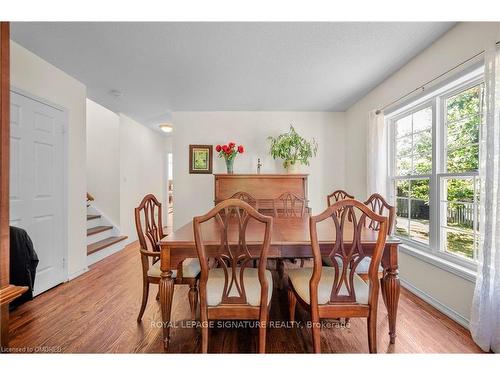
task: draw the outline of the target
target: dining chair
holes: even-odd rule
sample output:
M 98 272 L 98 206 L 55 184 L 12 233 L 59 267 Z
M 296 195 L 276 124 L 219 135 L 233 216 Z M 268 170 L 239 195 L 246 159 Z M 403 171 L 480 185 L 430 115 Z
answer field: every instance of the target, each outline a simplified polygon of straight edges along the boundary
M 292 192 L 285 192 L 273 200 L 273 211 L 275 217 L 303 217 L 306 211 L 306 202 L 305 198 L 301 197 L 296 194 Z
M 244 201 L 250 205 L 258 211 L 259 211 L 258 202 L 259 201 L 250 194 L 243 191 L 239 191 L 231 196 L 231 198 L 238 199 Z M 258 264 L 257 266 L 258 260 L 254 258 L 253 263 L 253 268 L 257 268 Z
M 231 196 L 231 198 L 238 199 L 244 201 L 250 205 L 258 211 L 258 200 L 248 193 L 243 191 L 239 191 Z
M 159 284 L 161 278 L 160 259 L 160 248 L 157 242 L 165 236 L 163 229 L 162 218 L 162 205 L 153 194 L 148 194 L 142 200 L 139 206 L 135 208 L 135 223 L 140 246 L 140 250 L 143 276 L 143 289 L 142 302 L 137 321 L 140 322 L 147 304 L 150 284 Z M 195 321 L 198 295 L 197 283 L 201 268 L 197 258 L 187 258 L 182 262 L 182 266 L 179 273 L 173 269 L 173 275 L 175 284 L 185 284 L 189 285 L 188 297 L 191 311 L 191 319 Z
M 193 227 L 196 246 L 201 267 L 201 275 L 199 284 L 200 294 L 200 317 L 202 341 L 201 349 L 202 353 L 208 353 L 208 321 L 213 320 L 259 320 L 259 338 L 258 349 L 259 353 L 265 353 L 266 339 L 266 329 L 273 287 L 271 272 L 266 267 L 273 222 L 273 218 L 262 214 L 245 202 L 238 199 L 228 199 L 221 202 L 203 216 L 193 217 Z M 218 245 L 213 245 L 213 238 L 209 245 L 203 237 L 203 228 L 210 220 L 215 220 L 219 232 Z M 254 257 L 258 253 L 259 261 L 257 269 L 249 266 Z M 219 268 L 209 268 L 209 258 L 216 258 Z
M 304 217 L 306 210 L 306 200 L 303 198 L 292 192 L 284 192 L 278 197 L 273 200 L 273 211 L 275 217 Z M 284 259 L 280 258 L 276 258 L 276 268 L 278 272 L 280 282 L 279 289 L 283 288 L 282 287 L 284 272 Z M 300 260 L 300 267 L 304 267 L 304 260 L 302 257 Z M 286 258 L 294 263 L 296 262 L 296 258 Z
M 313 268 L 304 268 L 288 270 L 289 288 L 288 292 L 290 320 L 294 321 L 297 301 L 309 311 L 311 315 L 313 347 L 315 353 L 321 353 L 320 332 L 320 319 L 327 319 L 361 317 L 367 318 L 369 352 L 377 353 L 377 340 L 376 335 L 379 282 L 378 272 L 387 236 L 388 219 L 372 211 L 361 202 L 351 199 L 346 199 L 335 203 L 319 215 L 310 217 L 309 221 L 311 242 L 314 259 Z M 380 227 L 371 259 L 367 282 L 357 275 L 356 268 L 359 263 L 365 256 L 364 246 L 361 240 L 362 231 L 365 230 L 366 219 L 377 223 Z M 323 231 L 332 231 L 335 235 L 335 243 L 331 246 L 320 245 L 318 241 L 318 227 Z M 325 256 L 332 259 L 333 267 L 322 266 L 322 260 Z M 342 214 L 339 218 L 336 213 L 341 208 Z M 354 218 L 352 222 L 346 219 L 350 215 Z M 331 219 L 330 223 L 324 221 Z
M 388 217 L 387 234 L 389 237 L 392 233 L 395 220 L 396 211 L 395 207 L 389 204 L 379 193 L 374 193 L 363 203 L 367 206 L 374 212 L 380 215 Z M 370 261 L 370 257 L 365 257 L 360 263 L 357 268 L 357 272 L 365 281 L 368 280 L 368 272 Z M 372 220 L 368 220 L 366 224 L 368 228 L 376 231 L 380 230 L 380 226 L 378 222 Z M 379 279 L 383 278 L 383 271 L 382 267 L 379 267 Z
M 343 190 L 337 190 L 326 196 L 328 197 L 327 198 L 327 205 L 328 207 L 332 205 L 332 204 L 341 200 L 348 199 L 354 199 L 354 196 L 350 194 Z

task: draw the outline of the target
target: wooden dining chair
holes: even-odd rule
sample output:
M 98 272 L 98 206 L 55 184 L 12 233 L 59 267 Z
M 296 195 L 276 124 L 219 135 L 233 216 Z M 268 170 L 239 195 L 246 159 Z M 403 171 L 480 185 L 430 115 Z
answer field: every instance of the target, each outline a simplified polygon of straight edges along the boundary
M 275 217 L 304 217 L 306 210 L 306 200 L 303 198 L 292 192 L 285 192 L 278 197 L 273 200 L 273 211 Z M 276 268 L 278 272 L 280 282 L 279 289 L 283 288 L 282 287 L 284 272 L 284 259 L 278 258 L 276 261 Z M 304 260 L 305 259 L 301 258 L 300 268 L 304 266 Z M 296 262 L 296 258 L 287 258 L 294 263 Z
M 149 284 L 159 284 L 161 276 L 160 261 L 160 248 L 157 242 L 165 236 L 163 229 L 162 218 L 162 205 L 153 194 L 148 194 L 142 200 L 140 204 L 135 210 L 135 223 L 140 246 L 140 250 L 143 276 L 143 289 L 142 302 L 137 321 L 140 322 L 146 307 L 149 293 Z M 185 284 L 189 285 L 188 297 L 191 311 L 191 319 L 195 321 L 198 295 L 197 282 L 201 268 L 197 258 L 188 258 L 183 261 L 180 273 L 173 269 L 173 276 L 175 279 L 175 284 Z
M 292 192 L 285 192 L 278 197 L 273 200 L 273 211 L 275 217 L 303 217 L 306 211 L 306 202 L 305 198 L 301 197 L 296 194 Z
M 351 199 L 346 199 L 335 203 L 319 215 L 310 217 L 309 221 L 311 242 L 314 259 L 313 268 L 304 268 L 288 270 L 289 288 L 288 292 L 290 320 L 294 321 L 297 300 L 310 312 L 312 324 L 313 348 L 315 353 L 321 353 L 320 336 L 320 319 L 326 319 L 360 317 L 367 317 L 369 352 L 377 353 L 377 340 L 376 335 L 379 282 L 378 272 L 387 236 L 388 219 L 372 211 L 361 202 Z M 368 219 L 377 222 L 380 228 L 368 271 L 369 278 L 367 284 L 356 272 L 356 267 L 365 256 L 361 235 Z M 331 230 L 335 235 L 335 244 L 330 247 L 318 243 L 318 225 L 321 231 Z M 326 267 L 322 265 L 322 257 L 329 257 L 332 261 L 333 267 Z M 330 227 L 321 222 L 331 219 Z M 336 212 L 342 208 L 342 215 L 338 217 Z M 352 215 L 353 221 L 348 222 L 347 215 Z
M 248 193 L 243 191 L 239 191 L 231 196 L 231 198 L 238 199 L 239 199 L 247 203 L 258 211 L 258 200 Z
M 272 230 L 273 218 L 262 214 L 245 202 L 238 199 L 229 199 L 223 201 L 211 210 L 207 214 L 193 218 L 193 226 L 195 241 L 201 267 L 201 274 L 199 286 L 200 292 L 200 307 L 202 343 L 201 352 L 208 353 L 208 320 L 229 320 L 238 319 L 259 321 L 259 340 L 258 349 L 259 353 L 265 353 L 266 337 L 266 328 L 273 287 L 272 276 L 266 266 Z M 218 245 L 206 243 L 203 237 L 203 226 L 211 220 L 215 220 L 219 229 Z M 209 267 L 209 258 L 216 258 L 219 268 L 213 268 Z M 259 263 L 257 269 L 249 266 L 258 253 Z M 247 238 L 250 231 L 251 238 Z
M 327 198 L 327 205 L 328 207 L 332 205 L 332 204 L 341 200 L 348 199 L 354 199 L 354 196 L 348 193 L 343 190 L 337 190 L 326 196 L 328 197 Z
M 382 216 L 388 217 L 387 234 L 389 237 L 392 233 L 393 228 L 395 220 L 396 212 L 395 207 L 389 204 L 379 193 L 374 193 L 363 203 L 367 206 L 374 212 Z M 370 261 L 370 257 L 365 257 L 360 263 L 357 268 L 357 272 L 365 281 L 368 280 L 368 272 Z M 371 229 L 376 231 L 380 230 L 380 226 L 378 222 L 371 220 L 367 220 L 366 226 Z M 379 267 L 379 279 L 383 278 L 383 271 L 382 267 Z

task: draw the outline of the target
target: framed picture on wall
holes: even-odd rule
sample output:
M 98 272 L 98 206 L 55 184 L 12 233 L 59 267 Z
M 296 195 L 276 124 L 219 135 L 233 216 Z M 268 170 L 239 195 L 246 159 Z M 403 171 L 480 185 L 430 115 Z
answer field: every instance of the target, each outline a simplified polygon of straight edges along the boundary
M 189 145 L 189 174 L 212 174 L 212 167 L 213 149 L 212 145 Z

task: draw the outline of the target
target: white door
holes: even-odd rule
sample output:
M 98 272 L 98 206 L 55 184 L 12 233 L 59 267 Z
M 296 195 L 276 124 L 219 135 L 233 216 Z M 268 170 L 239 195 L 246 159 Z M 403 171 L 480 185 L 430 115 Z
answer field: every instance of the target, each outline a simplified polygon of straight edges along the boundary
M 65 229 L 63 220 L 64 198 L 64 171 L 63 150 L 65 117 L 62 111 L 18 93 L 11 91 L 10 190 L 10 225 L 25 229 L 31 238 L 39 259 L 34 288 L 34 293 L 38 294 L 64 281 L 65 277 L 64 262 L 64 249 Z

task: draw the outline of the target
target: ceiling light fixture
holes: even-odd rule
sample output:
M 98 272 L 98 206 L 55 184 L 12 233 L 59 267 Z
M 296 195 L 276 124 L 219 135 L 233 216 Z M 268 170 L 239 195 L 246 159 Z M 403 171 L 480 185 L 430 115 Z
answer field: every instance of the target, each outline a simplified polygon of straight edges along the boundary
M 171 124 L 160 124 L 159 126 L 162 131 L 166 133 L 169 133 L 173 131 L 173 128 Z

